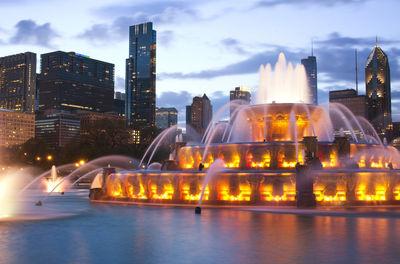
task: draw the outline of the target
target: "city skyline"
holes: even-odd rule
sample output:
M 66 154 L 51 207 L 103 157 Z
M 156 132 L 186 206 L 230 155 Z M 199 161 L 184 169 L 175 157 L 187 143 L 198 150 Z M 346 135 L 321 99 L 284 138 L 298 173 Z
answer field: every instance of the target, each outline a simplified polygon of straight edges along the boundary
M 386 1 L 384 6 L 378 1 L 327 1 L 323 3 L 309 0 L 295 1 L 258 1 L 239 3 L 233 7 L 226 1 L 194 1 L 190 3 L 179 1 L 139 3 L 135 5 L 122 2 L 110 5 L 108 1 L 99 1 L 96 8 L 92 8 L 90 3 L 80 3 L 80 9 L 62 5 L 56 8 L 74 9 L 74 20 L 69 19 L 69 12 L 65 12 L 61 15 L 57 12 L 51 12 L 44 18 L 42 9 L 53 10 L 44 0 L 34 6 L 22 0 L 25 4 L 23 8 L 31 8 L 29 15 L 21 11 L 21 6 L 8 1 L 2 3 L 5 11 L 0 32 L 0 40 L 3 56 L 29 51 L 41 54 L 58 50 L 75 51 L 116 65 L 116 91 L 123 91 L 125 84 L 125 63 L 129 26 L 152 20 L 158 33 L 157 58 L 157 107 L 176 107 L 180 113 L 179 121 L 184 122 L 184 108 L 194 96 L 199 96 L 204 92 L 208 94 L 216 111 L 221 105 L 229 102 L 229 91 L 240 85 L 246 85 L 256 91 L 258 80 L 258 66 L 267 62 L 274 63 L 280 51 L 284 51 L 289 61 L 300 64 L 300 59 L 311 55 L 311 39 L 314 43 L 314 54 L 317 58 L 318 72 L 319 103 L 327 102 L 329 90 L 355 88 L 354 49 L 358 48 L 359 88 L 361 94 L 365 94 L 364 69 L 367 57 L 374 46 L 376 34 L 380 45 L 389 58 L 391 68 L 393 120 L 397 120 L 400 108 L 396 107 L 400 94 L 398 62 L 400 51 L 397 47 L 400 38 L 390 27 L 399 4 L 394 1 Z M 371 21 L 370 12 L 382 13 L 386 15 L 378 20 Z M 338 14 L 342 14 L 340 21 L 330 13 Z

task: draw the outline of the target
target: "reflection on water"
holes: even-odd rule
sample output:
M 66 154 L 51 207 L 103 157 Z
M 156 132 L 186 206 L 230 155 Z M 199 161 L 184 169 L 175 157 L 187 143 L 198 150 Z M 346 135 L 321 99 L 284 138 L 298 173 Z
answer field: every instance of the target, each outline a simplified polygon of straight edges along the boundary
M 222 209 L 204 209 L 201 216 L 195 215 L 192 209 L 174 208 L 158 208 L 93 204 L 89 208 L 87 212 L 74 217 L 41 221 L 0 223 L 0 263 L 163 263 L 396 263 L 399 259 L 400 218 L 387 216 L 383 218 L 305 216 L 286 214 L 275 214 Z

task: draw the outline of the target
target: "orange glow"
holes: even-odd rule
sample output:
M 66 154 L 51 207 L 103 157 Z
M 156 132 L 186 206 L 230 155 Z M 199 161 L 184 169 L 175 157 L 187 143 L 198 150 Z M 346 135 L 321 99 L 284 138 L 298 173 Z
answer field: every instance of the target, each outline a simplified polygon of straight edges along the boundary
M 263 188 L 262 187 L 261 195 L 261 199 L 265 201 L 295 201 L 296 192 L 295 187 L 294 185 L 286 185 L 286 183 L 283 187 L 283 195 L 281 196 L 277 195 L 273 195 L 273 186 L 269 185 L 268 185 Z
M 393 193 L 394 195 L 394 199 L 396 200 L 400 200 L 400 185 L 399 185 L 395 188 L 394 189 Z
M 346 201 L 346 194 L 345 190 L 339 189 L 337 189 L 335 195 L 325 195 L 324 192 L 325 187 L 323 186 L 315 186 L 314 189 L 314 193 L 316 197 L 316 201 L 321 202 L 339 202 Z
M 184 184 L 186 185 L 183 185 L 181 193 L 182 193 L 183 200 L 187 200 L 196 201 L 200 200 L 201 193 L 202 187 L 203 186 L 199 186 L 199 188 L 200 192 L 197 194 L 190 194 L 190 187 L 188 184 Z M 208 185 L 205 190 L 203 200 L 208 200 L 209 196 L 209 190 Z
M 223 186 L 222 186 L 218 196 L 219 196 L 218 200 L 231 201 L 250 201 L 251 194 L 251 190 L 249 186 L 247 185 L 239 185 L 239 194 L 235 196 L 233 195 L 229 195 L 229 186 L 225 185 Z
M 293 161 L 294 162 L 288 162 L 284 161 L 281 165 L 280 163 L 280 167 L 287 168 L 293 168 L 295 167 L 297 162 Z
M 357 189 L 356 194 L 356 199 L 362 201 L 382 201 L 386 200 L 386 189 L 385 187 L 381 185 L 377 185 L 375 188 L 375 194 L 367 194 L 366 191 L 366 186 L 361 184 L 360 184 Z
M 365 160 L 365 156 L 361 156 L 361 158 L 359 162 L 358 163 L 359 167 L 361 168 L 365 168 L 366 166 Z
M 171 200 L 174 192 L 173 186 L 170 184 L 164 185 L 163 187 L 164 191 L 162 194 L 158 194 L 157 191 L 157 185 L 153 184 L 152 186 L 151 184 L 151 198 L 153 199 L 170 200 Z
M 63 192 L 68 184 L 65 182 L 57 186 L 63 179 L 62 177 L 58 177 L 54 178 L 44 178 L 42 179 L 42 183 L 45 187 L 45 191 L 43 192 L 51 192 L 51 191 L 56 192 Z M 54 189 L 56 186 L 58 187 L 55 189 Z

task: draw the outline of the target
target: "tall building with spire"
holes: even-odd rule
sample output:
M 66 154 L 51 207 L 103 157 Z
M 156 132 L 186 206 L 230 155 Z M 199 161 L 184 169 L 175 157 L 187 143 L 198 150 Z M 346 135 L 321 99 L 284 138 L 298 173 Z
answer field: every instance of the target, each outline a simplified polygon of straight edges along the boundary
M 388 58 L 387 56 L 378 45 L 377 40 L 376 45 L 369 56 L 368 56 L 365 68 L 365 74 L 366 92 L 368 109 L 367 112 L 368 119 L 374 127 L 379 135 L 383 138 L 391 139 L 391 133 L 393 129 L 391 111 L 391 97 L 390 74 L 390 70 Z
M 134 25 L 129 27 L 129 57 L 126 61 L 126 83 L 125 94 L 126 98 L 125 103 L 125 116 L 128 124 L 136 130 L 139 131 L 148 127 L 155 127 L 155 110 L 156 88 L 156 32 L 153 28 L 152 22 Z
M 311 104 L 316 105 L 318 104 L 318 98 L 317 77 L 317 65 L 316 58 L 313 54 L 313 47 L 311 50 L 311 56 L 307 56 L 309 57 L 301 60 L 301 64 L 305 67 L 307 77 L 307 81 L 309 90 L 308 92 L 308 96 L 310 99 Z

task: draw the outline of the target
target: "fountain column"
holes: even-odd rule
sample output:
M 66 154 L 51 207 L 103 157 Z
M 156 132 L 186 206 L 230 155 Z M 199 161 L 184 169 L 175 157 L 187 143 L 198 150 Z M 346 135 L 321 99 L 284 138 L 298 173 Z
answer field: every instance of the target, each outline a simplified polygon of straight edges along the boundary
M 111 174 L 116 172 L 116 169 L 111 167 L 105 167 L 107 168 L 103 168 L 103 189 L 104 193 L 108 194 L 107 193 L 107 179 L 109 176 Z
M 338 159 L 338 163 L 339 167 L 347 169 L 356 169 L 360 166 L 350 157 L 350 143 L 347 137 L 341 136 L 335 136 L 334 141 L 334 148 L 336 151 Z M 357 181 L 355 173 L 348 172 L 344 177 L 345 184 L 346 190 L 346 201 L 349 203 L 356 201 L 356 189 Z
M 313 186 L 315 178 L 313 171 L 314 170 L 322 169 L 322 165 L 318 157 L 318 142 L 316 136 L 308 136 L 303 138 L 303 143 L 305 147 L 305 161 L 304 165 L 296 164 L 296 199 L 298 208 L 314 208 L 316 205 L 316 201 L 315 196 L 313 192 Z

